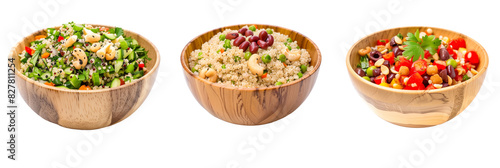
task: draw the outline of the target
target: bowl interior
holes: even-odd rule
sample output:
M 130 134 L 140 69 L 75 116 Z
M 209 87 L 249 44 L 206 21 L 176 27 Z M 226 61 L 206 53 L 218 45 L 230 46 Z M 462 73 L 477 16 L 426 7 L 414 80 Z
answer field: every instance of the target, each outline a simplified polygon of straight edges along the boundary
M 245 26 L 255 25 L 259 29 L 265 28 L 270 28 L 274 30 L 274 32 L 278 32 L 282 34 L 288 35 L 291 39 L 295 40 L 300 47 L 307 50 L 311 57 L 311 64 L 314 68 L 312 72 L 307 74 L 299 80 L 289 83 L 280 86 L 282 87 L 293 84 L 297 82 L 305 79 L 317 71 L 321 63 L 321 54 L 317 46 L 307 37 L 295 31 L 285 28 L 277 26 L 270 25 L 254 24 L 242 24 L 238 25 L 235 25 L 218 28 L 207 32 L 196 37 L 186 45 L 181 54 L 181 62 L 184 70 L 189 74 L 197 79 L 201 80 L 208 84 L 212 84 L 206 80 L 202 79 L 198 77 L 193 73 L 191 71 L 189 67 L 188 57 L 190 56 L 191 52 L 197 49 L 201 49 L 202 44 L 210 40 L 214 35 L 227 29 L 238 30 Z M 237 88 L 245 90 L 250 88 Z M 267 87 L 269 88 L 273 88 L 278 86 Z
M 46 28 L 33 33 L 25 38 L 21 41 L 12 49 L 9 57 L 16 58 L 14 62 L 16 69 L 16 75 L 26 80 L 34 83 L 37 85 L 50 89 L 63 91 L 70 92 L 83 92 L 83 93 L 87 92 L 91 93 L 92 92 L 97 92 L 116 89 L 130 85 L 131 83 L 121 86 L 115 88 L 95 90 L 85 91 L 68 89 L 64 89 L 55 87 L 51 87 L 29 79 L 24 75 L 19 72 L 20 68 L 20 63 L 19 54 L 24 51 L 25 46 L 30 46 L 30 42 L 35 41 L 35 36 L 40 35 L 46 35 Z M 148 56 L 152 59 L 146 63 L 146 67 L 148 68 L 147 72 L 152 72 L 156 71 L 159 65 L 159 61 L 160 57 L 157 48 L 148 40 L 144 37 L 138 34 L 125 29 L 124 30 L 124 36 L 131 37 L 137 40 L 140 46 L 144 48 L 148 51 Z M 114 28 L 114 26 L 110 26 L 102 25 L 91 24 L 92 26 L 96 27 L 101 27 Z M 138 81 L 148 77 L 152 73 L 147 73 L 137 81 L 136 79 L 133 83 L 138 82 Z M 60 28 L 60 26 L 57 26 L 56 29 Z
M 440 28 L 430 27 L 402 27 L 398 28 L 389 29 L 377 32 L 367 36 L 361 39 L 353 45 L 353 47 L 349 50 L 347 60 L 347 64 L 350 74 L 353 75 L 358 76 L 354 71 L 357 65 L 360 60 L 360 56 L 359 56 L 357 51 L 368 46 L 373 47 L 378 39 L 389 39 L 401 32 L 405 37 L 407 33 L 414 33 L 418 29 L 422 31 L 428 28 L 432 28 L 434 35 L 439 36 L 447 37 L 451 40 L 459 37 L 463 38 L 466 42 L 467 50 L 473 50 L 477 52 L 479 56 L 480 63 L 476 69 L 480 73 L 476 77 L 483 73 L 487 67 L 489 62 L 487 54 L 485 50 L 478 42 L 467 36 L 463 34 L 449 30 L 444 29 Z M 412 91 L 388 88 L 382 87 L 367 81 L 359 77 L 359 80 L 369 83 L 380 88 L 387 89 L 398 92 L 404 91 L 405 92 L 410 92 Z M 476 79 L 475 76 L 469 80 L 463 83 L 469 82 Z M 444 89 L 450 89 L 459 85 L 455 85 Z M 433 91 L 443 90 L 442 89 L 430 90 Z M 417 90 L 412 92 L 418 92 Z

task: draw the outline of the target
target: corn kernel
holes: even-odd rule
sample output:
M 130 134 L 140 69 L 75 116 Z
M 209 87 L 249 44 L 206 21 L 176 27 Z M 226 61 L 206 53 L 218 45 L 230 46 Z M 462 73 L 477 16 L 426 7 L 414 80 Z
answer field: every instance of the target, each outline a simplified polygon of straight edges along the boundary
M 465 48 L 459 48 L 458 52 L 462 54 L 463 55 L 465 55 L 467 53 L 467 49 Z
M 448 44 L 449 42 L 449 38 L 447 37 L 443 37 L 442 42 L 444 44 Z

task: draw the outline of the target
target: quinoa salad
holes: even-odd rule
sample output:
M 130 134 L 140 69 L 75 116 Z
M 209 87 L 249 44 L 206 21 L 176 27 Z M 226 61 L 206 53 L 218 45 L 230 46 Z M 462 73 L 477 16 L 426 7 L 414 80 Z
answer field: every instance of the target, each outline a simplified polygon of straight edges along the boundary
M 148 71 L 144 64 L 150 59 L 146 50 L 138 44 L 137 40 L 125 36 L 122 29 L 118 27 L 112 28 L 102 27 L 85 24 L 76 24 L 72 22 L 64 24 L 59 28 L 47 28 L 44 34 L 35 36 L 35 41 L 31 42 L 19 56 L 21 64 L 20 73 L 33 80 L 49 86 L 68 89 L 91 90 L 117 87 L 141 78 Z
M 276 32 L 272 29 L 259 29 L 254 25 L 246 26 L 238 30 L 234 30 L 228 29 L 215 35 L 208 41 L 203 44 L 201 48 L 191 52 L 189 59 L 189 66 L 194 74 L 211 82 L 218 83 L 230 86 L 250 88 L 251 87 L 264 87 L 277 86 L 298 80 L 306 74 L 311 72 L 314 68 L 310 65 L 311 59 L 309 54 L 305 49 L 301 49 L 294 40 L 283 34 Z

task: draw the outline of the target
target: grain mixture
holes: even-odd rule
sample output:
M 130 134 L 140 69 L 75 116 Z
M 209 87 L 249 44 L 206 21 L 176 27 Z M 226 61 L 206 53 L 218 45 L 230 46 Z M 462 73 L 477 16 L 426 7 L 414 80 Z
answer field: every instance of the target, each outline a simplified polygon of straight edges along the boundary
M 204 43 L 201 49 L 194 50 L 190 55 L 189 60 L 189 66 L 192 72 L 201 77 L 210 81 L 232 86 L 241 87 L 266 87 L 285 84 L 299 79 L 305 74 L 310 72 L 314 68 L 310 65 L 311 59 L 309 53 L 304 49 L 300 49 L 295 41 L 285 35 L 270 29 L 258 29 L 253 25 L 244 27 L 239 30 L 232 30 L 228 29 L 213 36 L 209 41 Z

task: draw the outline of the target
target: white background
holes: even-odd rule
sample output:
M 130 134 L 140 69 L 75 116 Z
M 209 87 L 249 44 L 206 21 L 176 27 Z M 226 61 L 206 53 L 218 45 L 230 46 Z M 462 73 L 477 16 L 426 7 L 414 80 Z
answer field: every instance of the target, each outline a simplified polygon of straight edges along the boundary
M 499 61 L 498 8 L 499 4 L 495 1 L 418 1 L 414 0 L 342 1 L 289 0 L 285 1 L 202 0 L 194 1 L 125 1 L 77 1 L 33 0 L 29 1 L 3 1 L 1 6 L 0 51 L 6 57 L 13 45 L 11 36 L 22 37 L 34 31 L 26 26 L 33 25 L 38 29 L 59 25 L 67 22 L 104 24 L 118 26 L 141 34 L 150 40 L 158 47 L 162 58 L 156 84 L 146 100 L 134 114 L 122 122 L 108 128 L 91 131 L 83 131 L 64 128 L 44 120 L 32 111 L 18 94 L 19 109 L 18 116 L 18 148 L 16 161 L 6 160 L 7 115 L 1 114 L 0 130 L 2 155 L 0 161 L 0 168 L 15 168 L 28 167 L 51 168 L 75 167 L 84 168 L 109 167 L 214 167 L 268 168 L 285 167 L 403 167 L 407 168 L 478 167 L 500 167 L 500 136 L 498 131 L 500 127 L 498 104 L 500 100 L 500 69 L 495 63 Z M 481 43 L 489 54 L 490 66 L 483 87 L 471 106 L 463 113 L 450 122 L 435 127 L 418 129 L 395 126 L 377 117 L 357 94 L 348 78 L 345 64 L 346 48 L 365 35 L 387 28 L 415 25 L 441 27 L 466 34 Z M 184 79 L 179 59 L 182 48 L 193 38 L 209 30 L 223 26 L 243 23 L 257 23 L 278 25 L 298 31 L 312 39 L 322 51 L 323 61 L 316 85 L 306 101 L 293 113 L 284 119 L 271 124 L 260 126 L 243 126 L 227 123 L 212 116 L 199 105 L 190 92 Z M 2 76 L 2 88 L 6 88 L 5 72 Z M 100 139 L 93 141 L 87 138 L 88 133 Z M 441 138 L 433 139 L 433 134 L 442 134 Z M 425 150 L 417 145 L 426 142 Z M 50 3 L 49 11 L 42 8 Z M 7 65 L 5 57 L 0 64 Z

